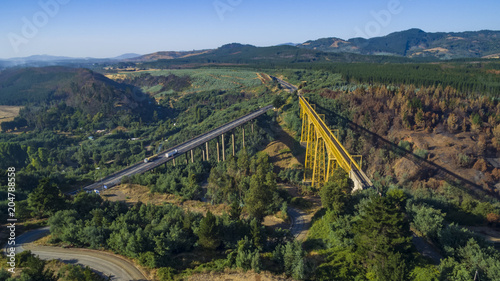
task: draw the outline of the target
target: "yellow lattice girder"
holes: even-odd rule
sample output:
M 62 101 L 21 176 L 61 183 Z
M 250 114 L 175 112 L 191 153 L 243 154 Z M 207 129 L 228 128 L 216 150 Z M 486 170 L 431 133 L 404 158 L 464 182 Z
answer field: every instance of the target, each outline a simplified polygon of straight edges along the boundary
M 326 182 L 326 163 L 325 144 L 324 140 L 320 137 L 319 136 L 316 140 L 314 163 L 312 181 L 312 185 L 319 185 L 325 182 Z
M 354 165 L 359 170 L 361 170 L 360 166 L 347 151 L 339 141 L 338 136 L 331 131 L 325 124 L 325 115 L 315 113 L 315 106 L 310 104 L 305 98 L 300 97 L 300 113 L 303 124 L 302 129 L 301 142 L 307 142 L 304 176 L 304 180 L 311 179 L 313 186 L 328 181 L 334 168 L 339 166 L 349 173 Z M 342 150 L 343 154 L 339 151 L 338 146 Z M 311 178 L 308 175 L 312 172 Z M 343 157 L 344 153 L 347 157 Z
M 305 161 L 304 176 L 304 181 L 306 181 L 311 178 L 309 175 L 312 167 L 313 169 L 314 161 L 314 156 L 315 146 L 316 132 L 314 128 L 314 124 L 311 122 L 306 126 L 308 127 L 307 132 L 307 140 L 306 138 L 307 144 Z

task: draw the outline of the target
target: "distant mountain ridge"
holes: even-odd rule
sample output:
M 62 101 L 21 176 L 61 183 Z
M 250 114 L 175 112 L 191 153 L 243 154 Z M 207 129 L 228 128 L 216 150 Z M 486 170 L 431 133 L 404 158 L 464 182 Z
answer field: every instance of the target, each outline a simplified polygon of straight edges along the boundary
M 252 63 L 266 60 L 276 62 L 345 62 L 379 62 L 395 61 L 404 62 L 416 59 L 422 61 L 432 61 L 465 58 L 500 58 L 500 31 L 487 30 L 464 32 L 446 32 L 428 33 L 419 29 L 410 29 L 405 31 L 395 32 L 384 36 L 367 39 L 361 38 L 354 38 L 347 40 L 333 37 L 307 41 L 300 44 L 288 43 L 267 47 L 259 47 L 234 43 L 224 45 L 216 49 L 185 51 L 162 51 L 144 55 L 134 54 L 125 54 L 117 57 L 100 59 L 92 58 L 76 58 L 56 56 L 38 55 L 22 58 L 16 58 L 0 60 L 0 69 L 19 66 L 24 67 L 36 67 L 49 66 L 92 67 L 96 64 L 114 64 L 123 62 L 125 66 L 158 61 L 183 61 L 183 64 L 192 63 L 204 64 L 209 63 L 229 63 L 233 64 Z
M 142 56 L 143 55 L 132 53 L 128 53 L 116 57 L 108 58 L 75 57 L 60 56 L 44 55 L 34 55 L 26 57 L 18 57 L 6 59 L 0 59 L 0 69 L 4 68 L 13 67 L 34 67 L 57 66 L 87 67 L 95 63 L 113 62 L 127 60 Z
M 162 51 L 144 55 L 135 57 L 133 58 L 126 59 L 126 61 L 137 62 L 147 61 L 151 61 L 163 59 L 173 59 L 182 58 L 203 54 L 212 51 L 210 50 L 200 50 L 198 51 Z
M 500 31 L 495 31 L 487 30 L 468 32 L 448 32 L 428 33 L 419 29 L 411 29 L 405 31 L 395 32 L 385 36 L 367 39 L 361 38 L 354 38 L 347 40 L 332 37 L 313 40 L 297 45 L 297 47 L 327 52 L 343 52 L 360 54 L 365 55 L 389 55 L 402 56 L 411 58 L 418 57 L 434 57 L 440 59 L 473 58 L 498 58 L 500 55 Z

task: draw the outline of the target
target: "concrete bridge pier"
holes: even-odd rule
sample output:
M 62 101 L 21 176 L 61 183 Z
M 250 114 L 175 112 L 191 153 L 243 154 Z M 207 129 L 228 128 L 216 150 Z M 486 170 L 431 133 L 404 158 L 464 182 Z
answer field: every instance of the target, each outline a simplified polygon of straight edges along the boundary
M 209 161 L 209 149 L 208 142 L 206 142 L 206 161 Z
M 349 173 L 349 178 L 353 181 L 354 185 L 352 192 L 354 192 L 358 190 L 362 190 L 363 189 L 363 185 L 359 179 L 359 178 L 355 176 L 354 172 L 351 170 Z
M 222 158 L 224 162 L 225 160 L 225 145 L 224 138 L 224 134 L 222 134 Z
M 245 147 L 245 130 L 243 126 L 242 128 L 242 136 L 243 134 L 242 145 L 244 149 Z
M 232 154 L 234 158 L 235 155 L 235 142 L 234 133 L 232 133 Z
M 220 156 L 219 153 L 220 155 L 219 150 L 219 141 L 217 137 L 217 143 L 216 141 L 217 149 L 217 162 L 220 162 Z

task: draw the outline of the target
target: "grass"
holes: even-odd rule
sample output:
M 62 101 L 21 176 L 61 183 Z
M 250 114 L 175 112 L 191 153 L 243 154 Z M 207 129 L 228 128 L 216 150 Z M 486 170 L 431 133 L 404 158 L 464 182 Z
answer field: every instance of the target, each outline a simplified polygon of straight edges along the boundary
M 0 124 L 3 122 L 7 122 L 11 121 L 16 117 L 19 115 L 19 111 L 24 107 L 20 106 L 10 106 L 0 105 Z

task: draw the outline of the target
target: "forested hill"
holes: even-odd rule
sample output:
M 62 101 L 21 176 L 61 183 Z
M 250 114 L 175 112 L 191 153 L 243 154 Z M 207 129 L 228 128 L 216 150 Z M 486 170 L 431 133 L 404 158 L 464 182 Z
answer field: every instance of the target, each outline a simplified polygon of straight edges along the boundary
M 76 108 L 88 114 L 95 114 L 99 112 L 106 114 L 112 114 L 118 111 L 135 109 L 147 98 L 130 86 L 118 83 L 88 69 L 60 67 L 43 67 L 41 68 L 29 68 L 11 69 L 0 72 L 0 105 L 24 105 L 28 104 L 43 105 L 53 104 L 63 102 L 68 106 Z
M 346 41 L 338 38 L 324 38 L 316 40 L 312 40 L 296 46 L 301 48 L 329 52 L 345 52 L 369 55 L 393 55 L 409 57 L 429 57 L 443 59 L 466 58 L 487 58 L 491 57 L 498 58 L 500 55 L 500 31 L 493 31 L 487 30 L 471 32 L 448 33 L 444 32 L 432 33 L 428 33 L 419 29 L 412 29 L 393 33 L 386 36 L 367 39 L 361 38 L 354 38 Z
M 408 58 L 389 56 L 368 56 L 359 54 L 347 53 L 331 53 L 283 45 L 279 46 L 263 47 L 258 47 L 251 45 L 245 45 L 236 43 L 232 43 L 220 47 L 214 50 L 204 52 L 200 54 L 182 58 L 172 59 L 163 59 L 138 65 L 139 67 L 152 68 L 162 68 L 175 67 L 183 65 L 187 65 L 191 66 L 195 65 L 214 64 L 239 64 L 260 65 L 300 63 L 331 62 L 357 62 L 380 63 L 393 62 L 397 63 L 410 62 L 412 60 Z

